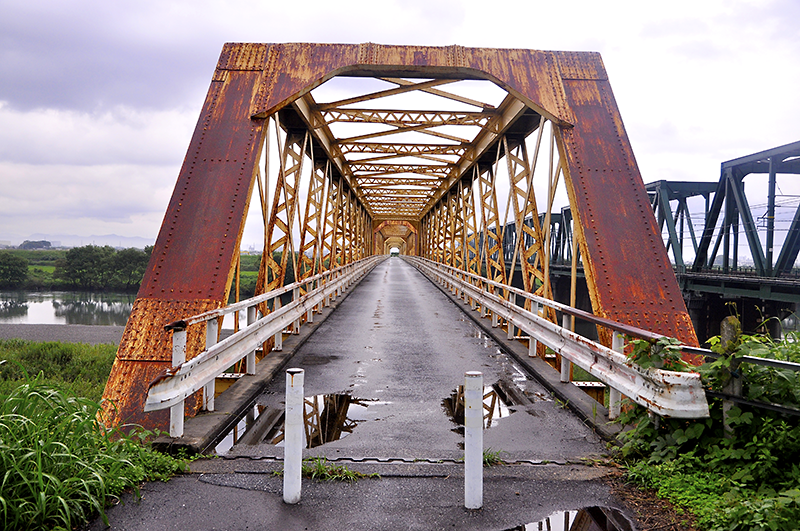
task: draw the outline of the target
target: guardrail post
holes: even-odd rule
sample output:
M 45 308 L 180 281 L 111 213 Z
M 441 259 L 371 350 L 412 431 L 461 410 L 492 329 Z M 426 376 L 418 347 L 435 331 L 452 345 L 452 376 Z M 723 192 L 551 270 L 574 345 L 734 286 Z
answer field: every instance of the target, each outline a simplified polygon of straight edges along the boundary
M 483 474 L 483 384 L 482 373 L 478 371 L 470 371 L 465 374 L 464 398 L 465 402 L 465 487 L 465 508 L 470 509 L 478 509 L 482 508 Z
M 306 323 L 313 323 L 314 309 L 314 305 L 308 309 L 306 316 Z M 315 285 L 317 285 L 317 281 L 313 281 L 308 285 L 306 287 L 308 293 L 315 290 Z
M 729 347 L 735 344 L 741 335 L 741 325 L 738 319 L 732 315 L 722 320 L 720 324 L 720 344 L 726 346 L 726 355 L 731 357 L 729 367 L 727 371 L 727 382 L 723 387 L 722 392 L 739 398 L 742 394 L 742 380 L 739 368 L 741 361 L 737 359 Z M 725 438 L 732 438 L 734 430 L 729 421 L 729 412 L 735 405 L 734 401 L 728 400 L 723 400 L 722 404 L 723 408 L 723 429 Z
M 247 354 L 246 360 L 246 364 L 245 369 L 247 374 L 252 375 L 256 374 L 256 351 L 254 350 Z M 249 326 L 256 322 L 257 318 L 257 306 L 252 306 L 247 308 L 247 325 Z
M 560 379 L 562 383 L 571 382 L 571 362 L 562 356 L 561 357 L 561 364 Z M 562 317 L 562 328 L 569 329 L 570 320 L 570 316 L 568 314 L 564 313 Z
M 304 369 L 291 368 L 286 371 L 285 418 L 283 492 L 284 503 L 291 504 L 299 503 L 301 496 L 301 484 L 303 437 L 304 424 L 303 420 L 304 406 Z
M 529 337 L 528 356 L 533 357 L 537 356 L 538 346 L 538 341 L 529 332 Z M 531 311 L 535 316 L 539 317 L 539 303 L 535 301 L 531 301 Z
M 172 367 L 182 365 L 186 360 L 186 347 L 187 339 L 186 328 L 174 328 L 172 339 Z M 182 437 L 184 429 L 184 400 L 170 407 L 170 437 Z
M 215 379 L 213 379 L 203 386 L 203 409 L 207 411 L 214 411 L 215 407 Z M 218 321 L 216 317 L 206 321 L 206 351 L 208 349 L 217 343 L 218 335 Z
M 619 417 L 620 413 L 620 408 L 622 396 L 618 390 L 612 387 L 609 387 L 609 420 L 613 420 Z M 624 353 L 624 336 L 620 332 L 614 331 L 612 335 L 612 348 L 615 352 Z
M 292 329 L 293 334 L 300 334 L 300 318 L 299 318 L 293 322 Z M 292 293 L 293 301 L 299 300 L 300 296 L 300 287 L 294 288 Z
M 283 331 L 279 330 L 274 336 L 274 342 L 273 351 L 282 351 L 282 339 Z M 274 298 L 274 312 L 280 309 L 282 304 L 280 296 Z
M 510 340 L 514 339 L 515 333 L 514 335 L 515 328 L 512 322 L 509 319 L 507 322 L 508 331 L 507 329 L 507 339 Z M 516 306 L 516 293 L 509 293 L 509 301 L 512 305 Z

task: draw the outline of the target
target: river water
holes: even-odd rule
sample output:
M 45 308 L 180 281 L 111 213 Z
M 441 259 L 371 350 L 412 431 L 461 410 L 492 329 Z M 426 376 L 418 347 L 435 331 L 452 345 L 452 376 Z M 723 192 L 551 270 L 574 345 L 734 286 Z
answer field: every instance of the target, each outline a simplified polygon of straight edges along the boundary
M 48 292 L 0 291 L 0 324 L 48 324 L 125 326 L 136 297 L 135 293 L 87 292 L 57 291 Z M 223 322 L 222 329 L 233 329 L 233 316 L 227 316 Z M 242 311 L 239 316 L 239 327 L 246 327 L 246 312 Z
M 71 324 L 125 326 L 136 295 L 124 293 L 71 292 L 67 291 L 51 292 L 16 292 L 0 291 L 0 323 L 27 324 Z

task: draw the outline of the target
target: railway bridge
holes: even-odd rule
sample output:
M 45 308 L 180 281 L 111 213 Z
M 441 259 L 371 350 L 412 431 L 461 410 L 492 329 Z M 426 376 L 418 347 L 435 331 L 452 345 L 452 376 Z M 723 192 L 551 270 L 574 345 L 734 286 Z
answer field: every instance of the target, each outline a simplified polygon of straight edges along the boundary
M 330 301 L 342 289 L 337 278 L 360 278 L 382 255 L 397 252 L 523 345 L 531 355 L 551 363 L 568 379 L 572 362 L 607 376 L 624 369 L 614 361 L 622 334 L 675 337 L 691 348 L 698 341 L 599 53 L 482 48 L 289 43 L 224 45 L 106 388 L 108 423 L 134 423 L 166 430 L 172 419 L 213 407 L 213 374 L 162 408 L 145 408 L 150 384 L 180 379 L 218 359 L 236 361 L 239 372 L 251 373 Z M 240 250 L 243 233 L 256 223 L 264 244 L 253 300 L 243 301 Z M 562 251 L 568 301 L 554 301 L 552 223 L 567 206 L 569 234 Z M 247 315 L 249 333 L 234 319 L 234 333 L 245 334 L 233 359 L 222 351 L 239 340 L 222 338 L 223 315 Z M 586 286 L 589 312 L 575 313 L 579 277 Z M 598 341 L 585 341 L 573 333 L 577 319 L 589 324 Z M 509 231 L 515 232 L 514 244 L 506 257 L 503 244 Z M 638 394 L 620 380 L 622 395 Z M 652 378 L 635 371 L 626 379 Z
M 800 269 L 796 266 L 800 248 L 800 192 L 796 177 L 800 172 L 800 141 L 722 162 L 719 180 L 713 181 L 657 181 L 646 184 L 652 207 L 698 337 L 701 341 L 718 334 L 720 320 L 736 311 L 746 332 L 768 332 L 774 337 L 780 337 L 785 331 L 797 329 L 797 310 L 800 303 Z M 546 218 L 540 214 L 540 224 L 549 223 L 549 242 L 550 279 L 556 300 L 567 302 L 572 298 L 572 212 L 568 204 Z M 511 275 L 516 239 L 515 222 L 511 220 L 505 229 L 503 246 L 505 263 L 514 285 L 522 287 L 519 263 Z M 591 305 L 581 265 L 578 260 L 577 299 L 573 305 L 590 311 Z M 594 331 L 584 326 L 582 333 L 592 335 Z M 533 226 L 529 217 L 524 223 Z

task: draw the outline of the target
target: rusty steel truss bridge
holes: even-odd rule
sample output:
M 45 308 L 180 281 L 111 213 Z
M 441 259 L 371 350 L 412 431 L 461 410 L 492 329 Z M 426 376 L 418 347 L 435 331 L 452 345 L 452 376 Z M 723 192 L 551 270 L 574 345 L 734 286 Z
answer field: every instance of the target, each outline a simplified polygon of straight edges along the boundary
M 513 49 L 293 43 L 224 45 L 104 394 L 115 405 L 107 410 L 109 421 L 164 427 L 168 423 L 166 410 L 143 413 L 148 384 L 172 365 L 172 335 L 165 325 L 220 308 L 239 298 L 240 250 L 246 220 L 262 226 L 264 247 L 255 294 L 280 289 L 287 281 L 308 278 L 390 250 L 427 259 L 488 279 L 486 289 L 503 298 L 510 294 L 495 286 L 510 284 L 516 271 L 525 292 L 553 299 L 550 270 L 554 220 L 568 206 L 570 234 L 563 243 L 570 281 L 570 304 L 576 306 L 578 268 L 587 287 L 593 315 L 696 345 L 697 340 L 599 53 Z M 189 328 L 184 342 L 187 361 L 206 349 L 209 326 Z M 186 412 L 192 416 L 201 405 L 202 390 L 186 401 Z M 514 245 L 505 254 L 503 246 L 507 230 L 515 231 Z M 274 312 L 278 306 L 262 303 L 260 314 Z M 610 346 L 611 335 L 600 330 L 600 340 Z M 542 316 L 555 320 L 555 311 Z

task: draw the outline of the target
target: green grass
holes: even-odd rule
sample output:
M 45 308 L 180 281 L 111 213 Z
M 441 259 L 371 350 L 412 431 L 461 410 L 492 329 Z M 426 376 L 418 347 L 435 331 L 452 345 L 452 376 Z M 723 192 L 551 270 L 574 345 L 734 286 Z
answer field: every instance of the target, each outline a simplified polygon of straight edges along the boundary
M 68 250 L 34 250 L 8 249 L 7 251 L 28 261 L 31 266 L 54 266 L 56 261 L 65 258 Z
M 42 373 L 41 382 L 96 402 L 100 401 L 116 352 L 116 345 L 95 345 L 52 342 L 37 342 L 15 339 L 0 339 L 0 360 L 7 360 L 0 368 L 0 395 L 6 395 L 29 375 L 34 376 Z
M 142 481 L 164 480 L 186 469 L 186 462 L 151 450 L 147 442 L 156 434 L 135 428 L 128 434 L 115 430 L 106 430 L 98 421 L 99 404 L 116 352 L 115 345 L 95 345 L 0 339 L 0 528 L 11 531 L 27 529 L 74 529 L 99 513 L 105 521 L 104 508 L 126 490 L 136 491 Z
M 483 450 L 483 466 L 487 467 L 505 464 L 505 461 L 501 458 L 501 454 L 506 453 L 502 451 L 495 451 L 491 448 L 487 448 Z
M 55 266 L 39 265 L 30 265 L 29 263 L 28 269 L 30 274 L 38 270 L 52 276 L 55 270 Z
M 378 473 L 366 474 L 351 470 L 343 465 L 337 465 L 331 464 L 324 456 L 317 456 L 304 459 L 301 468 L 301 475 L 307 478 L 323 481 L 344 481 L 351 482 L 365 478 L 381 478 Z M 274 475 L 283 476 L 283 470 L 274 471 Z
M 697 516 L 696 528 L 710 531 L 794 531 L 800 519 L 800 418 L 745 406 L 731 408 L 727 416 L 730 433 L 723 426 L 722 402 L 711 398 L 709 419 L 662 419 L 656 426 L 640 406 L 627 410 L 621 417 L 621 423 L 631 426 L 621 437 L 624 443 L 620 450 L 630 481 L 658 490 L 658 494 Z M 730 364 L 734 356 L 749 355 L 794 361 L 800 360 L 800 337 L 792 332 L 786 341 L 776 342 L 766 337 L 744 336 L 729 351 L 720 351 L 721 358 L 698 368 L 706 386 L 719 390 L 730 377 Z M 744 396 L 754 401 L 765 397 L 771 401 L 796 407 L 800 399 L 800 378 L 792 372 L 745 363 L 738 371 L 744 385 Z
M 137 492 L 141 481 L 157 479 L 164 480 L 187 467 L 184 461 L 154 452 L 142 442 L 154 434 L 140 431 L 127 435 L 115 430 L 106 430 L 97 421 L 99 406 L 97 402 L 72 395 L 49 385 L 37 377 L 23 380 L 8 394 L 0 395 L 0 527 L 8 531 L 35 529 L 74 529 L 99 513 L 108 525 L 103 509 L 128 488 Z

